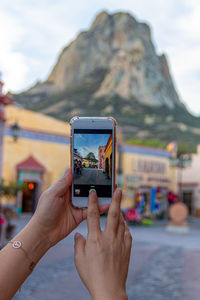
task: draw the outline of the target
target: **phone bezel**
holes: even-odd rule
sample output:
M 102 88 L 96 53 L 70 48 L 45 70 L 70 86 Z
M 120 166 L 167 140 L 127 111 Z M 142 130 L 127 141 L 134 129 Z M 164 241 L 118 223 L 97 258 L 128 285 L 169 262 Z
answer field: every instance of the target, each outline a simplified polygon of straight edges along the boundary
M 74 129 L 111 129 L 112 131 L 112 154 L 113 152 L 112 159 L 112 195 L 113 195 L 115 187 L 115 170 L 116 150 L 115 152 L 116 144 L 116 123 L 115 119 L 107 117 L 76 117 L 71 120 L 71 152 L 71 164 L 72 174 L 74 174 L 73 161 L 74 136 Z M 88 205 L 88 197 L 75 197 L 74 194 L 74 181 L 72 184 L 72 202 L 74 206 L 81 207 L 87 207 Z M 100 205 L 106 204 L 111 202 L 111 197 L 107 198 L 99 197 L 98 200 Z

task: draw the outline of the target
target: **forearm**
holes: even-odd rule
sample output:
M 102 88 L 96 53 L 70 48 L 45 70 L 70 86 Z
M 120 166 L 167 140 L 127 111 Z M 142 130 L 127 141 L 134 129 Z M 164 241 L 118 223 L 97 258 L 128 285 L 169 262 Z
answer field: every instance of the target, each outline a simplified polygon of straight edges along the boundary
M 116 289 L 113 293 L 106 293 L 105 290 L 98 291 L 100 292 L 98 293 L 93 294 L 95 295 L 91 295 L 92 300 L 128 300 L 128 297 L 125 291 L 121 292 L 120 291 Z
M 13 248 L 12 244 L 7 244 L 0 252 L 0 300 L 10 300 L 25 280 L 31 273 L 31 262 L 37 263 L 45 253 L 46 253 L 50 246 L 49 242 L 44 235 L 42 235 L 41 231 L 37 224 L 35 223 L 33 218 L 27 225 L 17 236 L 12 239 L 12 241 L 19 241 L 22 243 L 22 247 L 28 255 L 28 259 L 22 249 L 17 249 Z M 8 281 L 9 283 L 9 289 L 8 286 Z
M 98 297 L 92 297 L 92 300 L 128 300 L 128 296 L 125 294 L 123 295 L 119 295 L 116 297 L 115 295 L 111 296 L 113 295 L 109 295 L 106 297 L 102 296 L 104 297 L 99 296 L 101 297 L 97 296 Z

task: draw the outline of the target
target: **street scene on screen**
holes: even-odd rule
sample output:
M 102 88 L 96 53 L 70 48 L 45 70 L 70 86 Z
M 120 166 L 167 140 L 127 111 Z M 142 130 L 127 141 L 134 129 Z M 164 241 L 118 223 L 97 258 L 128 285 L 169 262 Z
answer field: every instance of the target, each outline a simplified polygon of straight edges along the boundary
M 74 134 L 74 184 L 97 185 L 112 185 L 112 134 L 90 134 Z

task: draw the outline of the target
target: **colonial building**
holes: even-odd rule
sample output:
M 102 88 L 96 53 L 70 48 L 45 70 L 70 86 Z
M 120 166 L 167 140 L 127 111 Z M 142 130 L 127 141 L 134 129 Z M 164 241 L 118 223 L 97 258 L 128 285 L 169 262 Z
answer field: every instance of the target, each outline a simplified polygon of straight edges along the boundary
M 200 171 L 199 173 L 200 167 L 200 145 L 198 145 L 197 149 L 197 153 L 193 154 L 192 155 L 191 164 L 185 168 L 181 169 L 179 169 L 178 184 L 179 186 L 180 196 L 182 200 L 187 206 L 189 210 L 189 214 L 191 215 L 200 217 Z
M 99 146 L 98 151 L 98 168 L 104 170 L 105 165 L 104 154 L 105 146 Z
M 112 176 L 112 135 L 110 135 L 104 150 L 104 170 L 107 175 L 108 178 L 111 178 Z
M 177 172 L 176 168 L 171 168 L 170 161 L 171 153 L 165 150 L 145 147 L 139 146 L 135 146 L 123 145 L 122 148 L 123 155 L 122 159 L 123 173 L 123 182 L 125 195 L 123 203 L 122 202 L 123 207 L 134 207 L 138 206 L 138 201 L 141 201 L 144 211 L 148 212 L 148 213 L 152 212 L 158 208 L 167 209 L 167 193 L 170 191 L 177 194 Z
M 2 177 L 7 182 L 25 182 L 34 184 L 34 189 L 23 191 L 22 200 L 20 204 L 22 211 L 33 210 L 36 206 L 38 197 L 42 191 L 46 189 L 58 179 L 65 172 L 66 168 L 70 166 L 70 142 L 69 138 L 70 134 L 70 126 L 66 123 L 41 114 L 20 108 L 13 105 L 6 106 L 6 119 L 3 143 L 3 168 Z M 18 139 L 12 137 L 12 126 L 17 123 L 20 130 Z

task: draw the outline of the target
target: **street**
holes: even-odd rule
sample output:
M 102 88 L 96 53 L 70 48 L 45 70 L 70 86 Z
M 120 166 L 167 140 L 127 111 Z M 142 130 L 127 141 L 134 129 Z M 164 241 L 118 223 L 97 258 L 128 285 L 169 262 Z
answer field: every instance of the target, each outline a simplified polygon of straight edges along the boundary
M 111 179 L 107 179 L 106 174 L 104 174 L 102 170 L 93 168 L 83 168 L 82 171 L 82 175 L 79 175 L 75 174 L 74 176 L 75 180 L 75 184 L 84 184 L 89 185 L 87 184 L 92 184 L 96 185 L 98 182 L 98 185 L 110 185 L 112 184 L 112 180 Z
M 200 229 L 200 220 L 190 223 L 190 235 L 178 235 L 170 234 L 165 232 L 165 222 L 159 222 L 153 227 L 131 226 L 130 228 L 133 238 L 133 246 L 127 285 L 127 292 L 130 300 L 199 300 L 200 290 L 199 279 L 200 281 L 200 241 L 199 237 Z M 61 300 L 65 299 L 76 300 L 80 299 L 85 300 L 90 298 L 89 294 L 79 278 L 74 265 L 73 258 L 73 239 L 74 233 L 73 233 L 53 248 L 45 255 L 36 267 L 32 274 L 23 285 L 21 292 L 16 294 L 13 300 L 37 300 Z M 28 220 L 30 216 L 22 216 L 21 219 L 15 221 L 18 226 L 18 231 L 23 227 Z M 87 235 L 87 229 L 86 222 L 83 222 L 77 230 L 85 236 Z M 105 227 L 106 218 L 102 216 L 101 221 L 102 227 Z

